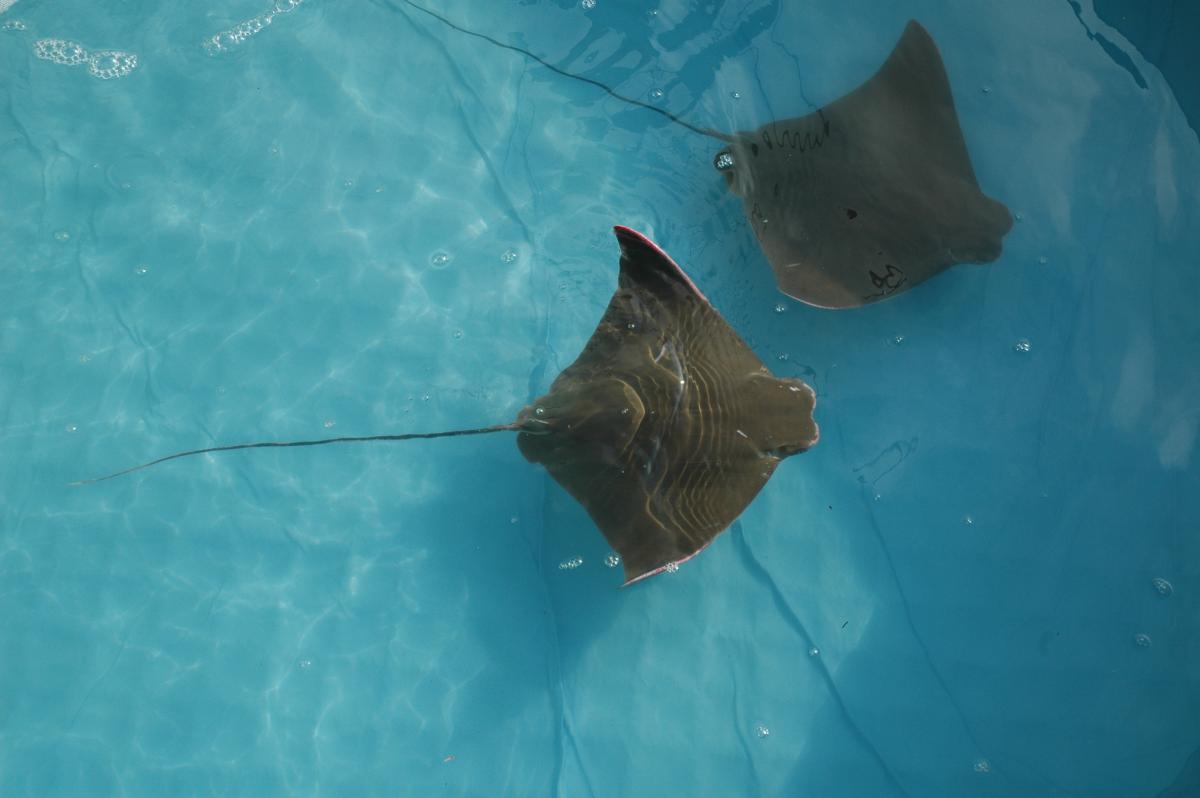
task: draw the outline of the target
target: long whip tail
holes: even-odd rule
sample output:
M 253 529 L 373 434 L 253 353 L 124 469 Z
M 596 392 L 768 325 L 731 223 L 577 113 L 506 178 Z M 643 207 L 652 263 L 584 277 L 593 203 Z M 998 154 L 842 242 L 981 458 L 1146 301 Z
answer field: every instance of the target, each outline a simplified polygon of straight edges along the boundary
M 254 442 L 203 448 L 179 452 L 162 457 L 104 476 L 70 482 L 71 487 L 105 481 L 172 460 L 201 454 L 259 448 L 305 447 L 341 443 L 355 443 L 385 441 L 400 441 L 486 434 L 520 429 L 515 423 L 478 428 L 428 433 L 412 433 L 393 435 L 359 436 L 351 436 L 312 440 L 281 442 Z

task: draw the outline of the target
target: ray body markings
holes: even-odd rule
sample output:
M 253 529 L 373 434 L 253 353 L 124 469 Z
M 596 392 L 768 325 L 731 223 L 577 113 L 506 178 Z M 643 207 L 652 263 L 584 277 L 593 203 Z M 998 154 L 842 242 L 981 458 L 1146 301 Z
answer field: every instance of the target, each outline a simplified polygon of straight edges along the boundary
M 409 6 L 454 31 L 524 56 L 559 75 L 597 87 L 618 100 L 659 115 L 692 132 L 726 143 L 712 161 L 732 192 L 743 199 L 745 216 L 774 272 L 781 292 L 808 304 L 829 309 L 853 308 L 897 296 L 958 263 L 988 263 L 997 259 L 1013 220 L 1006 206 L 982 194 L 971 163 L 942 58 L 931 36 L 917 21 L 909 21 L 891 54 L 873 77 L 848 94 L 804 116 L 770 121 L 755 130 L 730 134 L 694 124 L 662 108 L 621 94 L 598 80 L 558 67 L 528 50 L 466 28 L 411 0 L 376 0 L 390 7 Z
M 71 484 L 96 483 L 187 456 L 236 450 L 424 439 L 516 431 L 519 450 L 528 461 L 543 465 L 554 480 L 582 505 L 624 563 L 625 585 L 671 569 L 708 546 L 751 502 L 783 459 L 813 447 L 820 436 L 813 414 L 816 394 L 802 380 L 775 378 L 670 257 L 647 238 L 629 228 L 616 227 L 621 253 L 617 290 L 580 356 L 555 379 L 548 392 L 521 410 L 513 423 L 464 430 L 225 445 L 179 452 L 99 478 Z

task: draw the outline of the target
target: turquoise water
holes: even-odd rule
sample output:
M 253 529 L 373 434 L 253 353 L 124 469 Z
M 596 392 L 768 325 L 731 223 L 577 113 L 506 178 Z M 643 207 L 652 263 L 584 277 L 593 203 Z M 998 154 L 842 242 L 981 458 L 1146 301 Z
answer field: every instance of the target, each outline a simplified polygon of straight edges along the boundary
M 0 794 L 5 796 L 322 795 L 1186 796 L 1200 794 L 1200 549 L 1198 515 L 1200 143 L 1165 74 L 1089 2 L 713 3 L 445 2 L 446 16 L 706 126 L 741 130 L 833 100 L 873 73 L 910 17 L 922 20 L 942 49 L 980 185 L 1019 216 L 996 264 L 958 267 L 891 301 L 853 311 L 823 312 L 782 297 L 734 198 L 710 166 L 714 143 L 397 4 L 310 0 L 273 13 L 269 0 L 184 3 L 0 0 Z M 576 357 L 614 288 L 617 222 L 647 232 L 673 255 L 777 375 L 803 378 L 817 389 L 821 444 L 786 463 L 732 529 L 684 567 L 626 590 L 588 516 L 503 436 L 204 456 L 82 488 L 65 485 L 177 450 L 232 442 L 447 429 L 508 421 Z

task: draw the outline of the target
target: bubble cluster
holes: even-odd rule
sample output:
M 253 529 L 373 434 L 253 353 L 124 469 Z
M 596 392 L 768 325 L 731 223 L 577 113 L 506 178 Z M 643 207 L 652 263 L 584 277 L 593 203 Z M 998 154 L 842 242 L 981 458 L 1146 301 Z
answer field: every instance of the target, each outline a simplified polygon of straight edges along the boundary
M 679 563 L 675 561 L 671 561 L 665 565 L 664 570 L 668 573 L 676 573 L 679 569 Z
M 1048 257 L 1044 256 L 1039 256 L 1038 261 L 1039 265 L 1047 265 L 1048 263 Z
M 86 62 L 88 57 L 87 50 L 82 45 L 71 41 L 51 38 L 37 40 L 34 45 L 34 54 L 39 58 L 63 65 L 78 65 Z
M 649 92 L 649 97 L 653 100 L 661 100 L 664 96 L 664 92 L 661 88 L 656 88 Z
M 976 773 L 989 773 L 991 770 L 990 762 L 985 759 L 980 759 L 974 764 L 973 768 Z
M 452 260 L 452 255 L 442 251 L 437 251 L 432 254 L 429 259 L 430 265 L 435 268 L 445 268 Z
M 301 659 L 298 663 L 299 667 L 306 670 L 311 668 L 313 662 L 309 659 Z
M 123 77 L 131 73 L 138 65 L 137 54 L 116 50 L 102 50 L 91 54 L 87 63 L 89 73 L 98 79 L 107 80 Z
M 902 334 L 897 334 L 892 337 L 891 341 L 893 344 L 898 346 L 903 344 L 905 339 Z
M 216 55 L 231 50 L 259 33 L 270 25 L 277 16 L 291 12 L 301 5 L 304 0 L 277 0 L 268 11 L 241 22 L 228 29 L 216 33 L 204 40 L 202 46 L 209 55 Z
M 590 9 L 594 8 L 596 4 L 596 0 L 581 0 L 581 4 L 584 9 Z
M 145 264 L 139 264 L 134 270 L 136 275 L 142 276 L 148 273 L 149 269 Z
M 620 557 L 613 552 L 605 557 L 604 563 L 606 567 L 613 568 L 620 564 Z
M 34 53 L 38 58 L 62 65 L 73 66 L 86 64 L 89 74 L 99 79 L 107 80 L 126 76 L 138 67 L 138 56 L 134 53 L 109 49 L 96 51 L 91 53 L 81 44 L 68 40 L 48 38 L 36 41 L 34 45 Z
M 963 519 L 964 524 L 968 526 L 974 525 L 975 521 L 971 515 L 965 515 Z
M 518 258 L 518 252 L 512 248 L 508 248 L 501 254 L 500 259 L 504 264 L 513 264 Z
M 1173 594 L 1173 585 L 1166 579 L 1161 577 L 1157 577 L 1152 580 L 1152 584 L 1154 588 L 1162 597 L 1167 597 Z
M 777 355 L 777 360 L 781 362 L 787 362 L 790 358 L 790 354 L 786 352 L 782 352 Z
M 771 732 L 769 728 L 765 725 L 759 724 L 754 729 L 755 734 L 759 739 L 763 739 L 769 736 Z
M 1027 353 L 1031 351 L 1031 342 L 1025 338 L 1020 338 L 1013 346 L 1014 351 L 1021 353 Z
M 787 307 L 784 303 L 779 303 L 774 306 L 774 312 L 778 314 L 782 314 L 787 311 Z
M 54 239 L 59 242 L 67 242 L 70 238 L 70 232 L 64 229 L 60 229 L 62 230 L 55 231 L 53 235 Z
M 583 559 L 580 557 L 575 557 L 570 559 L 560 562 L 558 568 L 561 570 L 573 570 L 579 567 L 583 564 Z
M 1152 646 L 1152 641 L 1149 635 L 1145 633 L 1137 633 L 1134 637 L 1134 641 L 1137 646 L 1143 648 L 1148 648 Z
M 3 23 L 2 28 L 7 31 L 21 31 L 26 29 L 26 25 L 22 20 L 12 19 L 14 20 L 9 20 Z
M 326 430 L 334 427 L 336 423 L 333 419 L 327 419 L 323 422 L 323 426 Z

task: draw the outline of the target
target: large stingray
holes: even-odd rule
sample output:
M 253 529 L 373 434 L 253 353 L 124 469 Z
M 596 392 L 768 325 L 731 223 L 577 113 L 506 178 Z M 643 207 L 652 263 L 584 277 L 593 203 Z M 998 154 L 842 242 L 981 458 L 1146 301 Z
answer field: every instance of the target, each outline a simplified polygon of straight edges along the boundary
M 712 160 L 732 191 L 743 199 L 745 213 L 784 294 L 825 309 L 856 307 L 900 294 L 957 263 L 994 261 L 1001 253 L 1001 240 L 1013 223 L 1007 208 L 980 191 L 958 120 L 945 68 L 935 43 L 920 23 L 910 21 L 890 56 L 874 76 L 852 92 L 806 116 L 769 122 L 756 130 L 729 134 L 692 124 L 659 107 L 622 95 L 600 82 L 559 68 L 529 51 L 457 25 L 445 17 L 410 0 L 398 0 L 457 31 L 529 57 L 558 74 L 594 85 L 625 102 L 658 113 L 691 130 L 727 143 Z
M 621 254 L 617 291 L 581 355 L 555 379 L 548 393 L 520 411 L 514 422 L 490 427 L 442 432 L 237 444 L 181 452 L 79 484 L 102 481 L 166 461 L 197 454 L 252 448 L 307 446 L 346 442 L 389 441 L 517 431 L 519 448 L 528 461 L 539 463 L 583 506 L 623 561 L 626 585 L 668 569 L 701 551 L 740 514 L 766 483 L 781 460 L 812 447 L 818 440 L 813 391 L 799 379 L 776 379 L 705 298 L 678 265 L 649 239 L 628 228 L 616 227 Z

